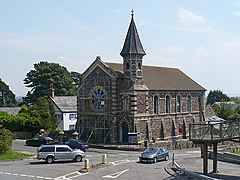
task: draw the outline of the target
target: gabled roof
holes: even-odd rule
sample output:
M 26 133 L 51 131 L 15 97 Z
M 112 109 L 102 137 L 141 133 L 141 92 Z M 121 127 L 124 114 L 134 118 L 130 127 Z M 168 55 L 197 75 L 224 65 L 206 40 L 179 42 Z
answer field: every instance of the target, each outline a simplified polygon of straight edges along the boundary
M 133 13 L 132 11 L 132 16 L 128 31 L 126 36 L 123 48 L 120 54 L 122 56 L 128 55 L 131 54 L 137 54 L 144 55 L 146 54 L 141 43 L 137 30 L 133 17 Z
M 180 91 L 178 90 L 187 91 L 191 90 L 202 91 L 206 91 L 206 89 L 204 88 L 189 77 L 180 70 L 176 68 L 159 67 L 155 66 L 143 66 L 143 80 L 145 84 L 149 89 L 150 90 L 175 90 Z M 112 68 L 113 70 L 122 72 L 123 74 L 123 66 L 122 64 L 105 62 L 108 66 Z
M 6 112 L 11 115 L 17 115 L 21 109 L 21 107 L 1 107 L 0 110 L 0 112 Z
M 60 111 L 65 112 L 76 112 L 77 110 L 77 96 L 53 96 L 55 97 L 51 98 L 54 103 L 59 109 Z

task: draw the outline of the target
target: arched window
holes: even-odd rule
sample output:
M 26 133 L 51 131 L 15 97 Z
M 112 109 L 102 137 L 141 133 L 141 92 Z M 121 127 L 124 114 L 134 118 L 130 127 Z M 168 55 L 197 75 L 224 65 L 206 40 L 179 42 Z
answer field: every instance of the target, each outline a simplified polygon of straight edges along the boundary
M 176 102 L 176 110 L 177 112 L 181 112 L 181 99 L 180 95 L 177 95 Z
M 129 67 L 129 62 L 126 62 L 126 68 L 128 71 Z
M 141 69 L 141 64 L 142 63 L 138 62 L 138 69 Z
M 158 114 L 158 97 L 156 96 L 154 96 L 154 114 Z
M 187 97 L 187 111 L 190 112 L 191 112 L 191 96 L 189 94 Z
M 170 98 L 168 94 L 166 97 L 166 113 L 170 113 Z

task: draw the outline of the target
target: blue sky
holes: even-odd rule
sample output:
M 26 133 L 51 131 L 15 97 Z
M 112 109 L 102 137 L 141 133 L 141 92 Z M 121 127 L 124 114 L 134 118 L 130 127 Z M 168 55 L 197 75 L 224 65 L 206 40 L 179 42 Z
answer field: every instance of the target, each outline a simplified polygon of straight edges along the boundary
M 151 0 L 147 1 L 141 0 L 124 0 L 120 1 L 108 0 L 14 0 L 0 0 L 0 77 L 17 96 L 24 96 L 30 89 L 25 87 L 23 80 L 30 70 L 34 69 L 33 65 L 42 61 L 54 62 L 66 67 L 70 71 L 84 72 L 89 65 L 95 60 L 96 56 L 101 56 L 102 61 L 122 63 L 122 58 L 119 54 L 122 48 L 130 21 L 132 8 L 134 10 L 134 18 L 146 55 L 143 60 L 144 65 L 149 65 L 179 68 L 185 73 L 208 90 L 214 90 L 218 89 L 231 96 L 240 95 L 239 71 L 240 63 L 240 0 L 165 0 Z

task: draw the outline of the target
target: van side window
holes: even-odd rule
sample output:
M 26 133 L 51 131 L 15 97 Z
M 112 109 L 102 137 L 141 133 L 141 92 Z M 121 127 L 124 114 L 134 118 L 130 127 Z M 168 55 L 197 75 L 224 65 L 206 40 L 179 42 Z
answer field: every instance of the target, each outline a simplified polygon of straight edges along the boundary
M 43 148 L 38 151 L 40 152 L 54 152 L 54 147 L 43 147 Z
M 56 152 L 66 152 L 71 151 L 67 148 L 63 147 L 57 147 L 56 150 Z

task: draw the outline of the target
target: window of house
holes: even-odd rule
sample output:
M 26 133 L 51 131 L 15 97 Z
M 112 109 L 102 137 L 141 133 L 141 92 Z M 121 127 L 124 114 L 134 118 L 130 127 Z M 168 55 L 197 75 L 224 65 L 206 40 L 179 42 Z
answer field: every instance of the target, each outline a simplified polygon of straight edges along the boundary
M 69 114 L 69 120 L 75 120 L 77 118 L 77 114 L 75 113 L 71 114 Z
M 170 98 L 168 94 L 166 97 L 166 113 L 170 113 Z
M 156 96 L 154 96 L 154 114 L 158 114 L 158 97 Z
M 187 97 L 187 111 L 190 112 L 191 112 L 191 96 L 189 94 Z
M 181 99 L 180 95 L 177 95 L 176 104 L 176 110 L 177 112 L 181 112 Z
M 69 130 L 74 130 L 75 129 L 75 125 L 69 125 Z

